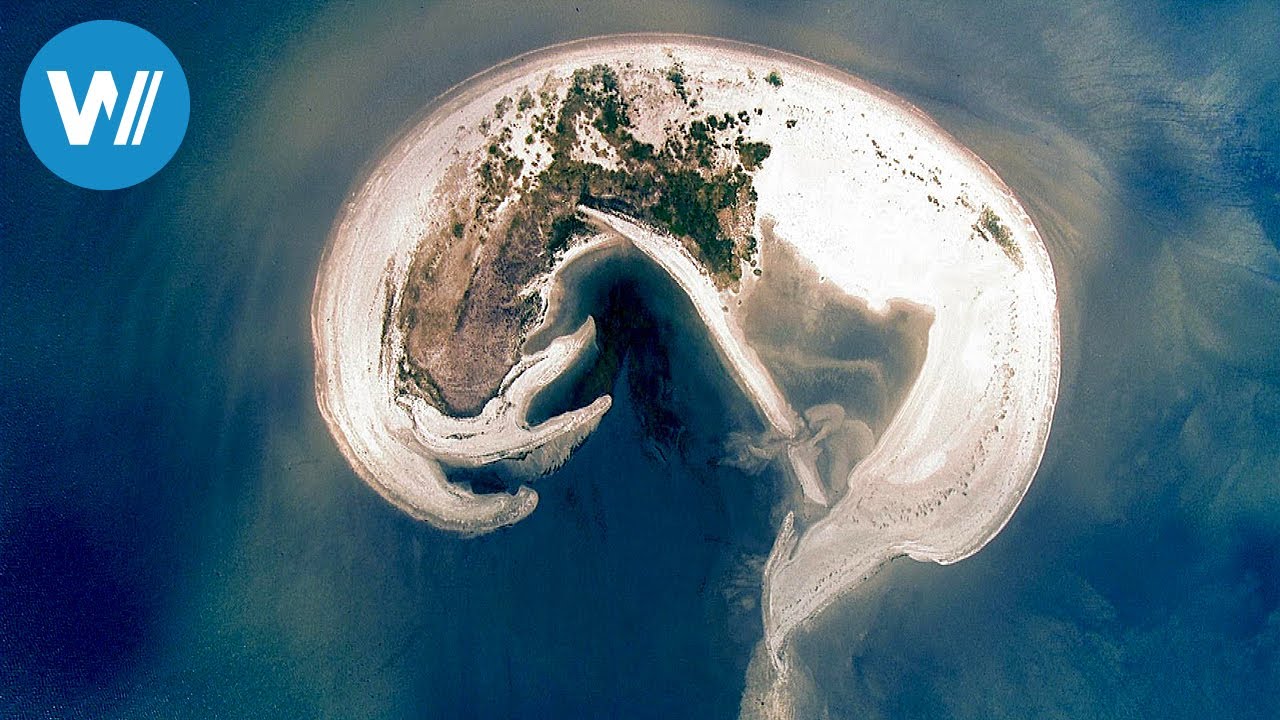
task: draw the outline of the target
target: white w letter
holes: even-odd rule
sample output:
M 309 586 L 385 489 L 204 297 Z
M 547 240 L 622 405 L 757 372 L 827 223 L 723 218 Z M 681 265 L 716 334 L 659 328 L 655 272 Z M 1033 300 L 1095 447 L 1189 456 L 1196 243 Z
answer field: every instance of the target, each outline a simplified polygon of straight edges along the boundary
M 111 117 L 118 94 L 117 89 L 110 71 L 100 70 L 94 72 L 82 106 L 77 108 L 74 97 L 66 71 L 46 71 L 69 143 L 73 145 L 88 145 L 93 132 L 99 111 L 105 109 L 107 117 Z

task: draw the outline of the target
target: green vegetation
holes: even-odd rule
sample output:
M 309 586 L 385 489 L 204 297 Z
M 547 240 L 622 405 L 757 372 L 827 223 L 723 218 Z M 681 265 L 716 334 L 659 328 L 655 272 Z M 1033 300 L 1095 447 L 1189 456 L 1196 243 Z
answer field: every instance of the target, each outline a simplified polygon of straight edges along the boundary
M 753 171 L 760 167 L 763 162 L 771 153 L 771 146 L 765 143 L 757 142 L 746 142 L 738 145 L 740 161 L 744 169 L 748 171 Z
M 505 96 L 496 103 L 494 113 L 495 119 L 502 119 L 511 108 L 513 104 L 513 102 L 509 96 Z
M 511 128 L 505 128 L 487 148 L 487 156 L 478 168 L 479 184 L 482 194 L 476 209 L 477 218 L 497 207 L 512 188 L 514 180 L 523 171 L 523 161 L 511 154 L 509 145 L 511 138 Z
M 765 79 L 766 82 L 775 87 L 780 87 L 784 84 L 781 75 L 775 70 L 771 70 Z
M 750 178 L 740 171 L 705 178 L 696 171 L 675 171 L 665 176 L 665 186 L 659 203 L 650 209 L 651 215 L 668 227 L 673 234 L 692 238 L 701 252 L 704 263 L 716 275 L 727 274 L 736 278 L 736 259 L 732 239 L 726 236 L 718 218 L 719 211 L 736 206 L 741 190 L 750 185 Z
M 1020 268 L 1022 264 L 1020 251 L 1009 229 L 1003 225 L 998 215 L 988 206 L 984 205 L 979 215 L 978 221 L 974 224 L 973 229 L 986 239 L 994 241 Z
M 534 103 L 533 97 L 526 87 L 522 92 L 517 102 L 517 111 L 522 113 L 533 107 Z
M 552 222 L 551 237 L 547 244 L 547 250 L 553 254 L 564 250 L 568 248 L 571 238 L 584 232 L 588 229 L 586 224 L 577 213 L 570 213 L 557 218 Z
M 745 141 L 744 129 L 752 118 L 748 110 L 689 118 L 683 125 L 668 125 L 660 147 L 635 138 L 631 104 L 614 67 L 597 65 L 575 70 L 562 97 L 550 85 L 501 99 L 477 126 L 487 139 L 478 157 L 467 158 L 458 169 L 470 173 L 475 192 L 457 194 L 462 207 L 439 232 L 436 252 L 418 252 L 413 261 L 395 320 L 405 335 L 405 354 L 397 373 L 398 385 L 451 414 L 476 412 L 496 388 L 516 356 L 522 336 L 542 312 L 540 296 L 520 293 L 581 235 L 592 231 L 577 213 L 579 204 L 619 212 L 656 225 L 678 237 L 721 288 L 738 281 L 744 261 L 754 267 L 757 245 L 751 234 L 757 198 L 751 174 L 771 155 L 769 144 Z M 667 71 L 671 97 L 680 97 L 689 110 L 698 106 L 679 63 Z M 448 383 L 438 384 L 433 373 L 443 366 L 454 370 Z M 529 124 L 515 141 L 523 151 L 513 149 L 513 128 Z M 391 321 L 392 303 L 387 303 L 384 330 Z M 527 154 L 536 171 L 530 171 L 521 155 Z
M 683 67 L 680 63 L 676 63 L 667 71 L 667 78 L 672 84 L 678 96 L 684 101 L 688 101 L 688 94 L 685 85 L 686 78 L 684 74 Z
M 753 258 L 755 245 L 732 235 L 725 222 L 754 210 L 755 194 L 749 173 L 758 169 L 772 151 L 767 143 L 743 141 L 739 126 L 749 123 L 748 111 L 706 116 L 688 123 L 682 132 L 673 133 L 660 149 L 634 138 L 630 108 L 615 71 L 607 65 L 576 70 L 563 102 L 556 108 L 544 99 L 545 113 L 534 117 L 533 128 L 551 148 L 553 158 L 515 209 L 507 244 L 528 245 L 517 236 L 539 237 L 548 258 L 568 247 L 570 239 L 586 230 L 573 207 L 583 204 L 618 210 L 655 223 L 674 234 L 692 241 L 691 249 L 720 283 L 736 281 L 740 274 L 739 261 Z M 507 129 L 491 145 L 479 171 L 481 196 L 476 213 L 496 207 L 509 192 L 523 165 L 506 150 Z M 589 141 L 581 136 L 584 125 L 595 129 L 621 160 L 617 169 L 575 158 L 575 150 Z M 683 69 L 677 64 L 667 72 L 676 94 L 685 93 Z M 716 168 L 721 149 L 736 148 L 739 165 Z M 736 131 L 733 145 L 722 136 Z

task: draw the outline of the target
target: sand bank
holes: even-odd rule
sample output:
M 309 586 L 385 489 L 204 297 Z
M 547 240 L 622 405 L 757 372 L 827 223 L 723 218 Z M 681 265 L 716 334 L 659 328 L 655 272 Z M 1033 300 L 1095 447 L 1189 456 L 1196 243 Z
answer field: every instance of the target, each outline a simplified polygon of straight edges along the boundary
M 413 252 L 426 233 L 443 222 L 447 198 L 435 193 L 455 158 L 484 141 L 481 122 L 503 96 L 562 83 L 574 69 L 604 62 L 625 69 L 624 82 L 659 82 L 675 61 L 707 113 L 755 108 L 748 138 L 769 143 L 773 152 L 756 176 L 757 216 L 773 218 L 775 231 L 836 286 L 880 309 L 898 297 L 934 311 L 924 368 L 872 451 L 844 478 L 820 478 L 804 451 L 789 452 L 805 495 L 816 502 L 789 516 L 765 570 L 762 606 L 766 645 L 778 668 L 785 666 L 786 641 L 800 626 L 896 555 L 950 564 L 976 552 L 1006 524 L 1034 477 L 1047 441 L 1059 376 L 1059 338 L 1054 277 L 1045 245 L 1012 193 L 988 167 L 910 105 L 832 68 L 761 48 L 691 37 L 623 36 L 571 43 L 515 59 L 455 88 L 385 154 L 343 211 L 319 271 L 313 312 L 319 406 L 344 453 L 363 478 L 403 509 L 443 527 L 476 533 L 522 518 L 536 505 L 536 494 L 525 486 L 515 496 L 477 496 L 446 481 L 441 465 L 499 462 L 541 447 L 553 446 L 535 465 L 552 463 L 585 435 L 608 407 L 607 398 L 536 429 L 521 424 L 528 396 L 582 353 L 589 328 L 516 367 L 494 409 L 477 420 L 455 421 L 395 395 L 398 339 L 383 329 Z M 768 422 L 786 438 L 803 438 L 805 426 L 744 341 L 732 318 L 732 297 L 716 290 L 679 244 L 617 216 L 584 211 L 593 221 L 625 236 L 674 278 L 691 299 L 727 363 Z M 660 140 L 664 118 L 650 107 L 636 135 Z M 841 489 L 836 504 L 823 509 L 824 487 Z M 782 84 L 765 82 L 776 71 Z

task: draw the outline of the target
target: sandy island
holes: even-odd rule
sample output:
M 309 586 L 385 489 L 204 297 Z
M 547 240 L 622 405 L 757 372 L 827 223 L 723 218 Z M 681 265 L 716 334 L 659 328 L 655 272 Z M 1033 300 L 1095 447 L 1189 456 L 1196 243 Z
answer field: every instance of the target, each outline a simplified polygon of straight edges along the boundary
M 765 647 L 773 666 L 770 688 L 748 688 L 776 705 L 785 703 L 788 640 L 799 627 L 896 556 L 950 564 L 977 552 L 1005 525 L 1028 489 L 1044 452 L 1057 393 L 1060 343 L 1054 277 L 1045 245 L 1010 189 L 985 164 L 910 105 L 833 68 L 762 48 L 695 37 L 636 35 L 580 41 L 525 55 L 470 79 L 436 102 L 424 119 L 395 143 L 351 197 L 334 230 L 319 271 L 312 314 L 319 406 L 343 453 L 366 482 L 413 516 L 461 533 L 479 533 L 520 520 L 535 508 L 537 495 L 526 485 L 515 494 L 479 495 L 448 481 L 446 468 L 497 465 L 529 478 L 556 466 L 593 430 L 609 407 L 609 397 L 531 428 L 526 420 L 529 396 L 591 351 L 591 324 L 518 363 L 480 415 L 451 419 L 421 400 L 398 393 L 394 380 L 403 340 L 385 324 L 421 237 L 444 217 L 434 192 L 457 157 L 485 142 L 481 124 L 499 101 L 527 87 L 554 88 L 576 69 L 602 62 L 658 77 L 676 59 L 707 112 L 743 107 L 762 109 L 747 132 L 773 148 L 768 160 L 754 176 L 758 218 L 772 218 L 776 232 L 839 288 L 879 309 L 898 298 L 926 306 L 935 313 L 923 369 L 873 449 L 845 478 L 820 478 L 804 450 L 810 433 L 742 336 L 733 289 L 720 290 L 674 238 L 618 215 L 583 210 L 599 234 L 570 248 L 562 264 L 602 243 L 630 241 L 670 275 L 690 298 L 734 377 L 775 431 L 794 442 L 787 458 L 800 489 L 766 566 L 762 601 Z M 642 130 L 660 138 L 663 117 L 642 118 Z M 546 294 L 549 280 L 527 290 Z

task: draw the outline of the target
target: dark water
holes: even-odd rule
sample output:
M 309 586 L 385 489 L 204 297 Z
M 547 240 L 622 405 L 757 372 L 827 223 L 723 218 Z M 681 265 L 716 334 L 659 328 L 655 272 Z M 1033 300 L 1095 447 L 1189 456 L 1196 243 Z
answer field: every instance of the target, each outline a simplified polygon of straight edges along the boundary
M 736 602 L 750 597 L 752 557 L 768 546 L 770 489 L 698 463 L 646 451 L 623 375 L 614 412 L 567 468 L 540 488 L 544 502 L 525 524 L 461 543 L 401 516 L 356 479 L 336 451 L 314 407 L 308 317 L 312 279 L 328 227 L 360 169 L 436 92 L 500 59 L 562 39 L 623 30 L 679 30 L 760 42 L 846 67 L 917 102 L 1015 186 L 1050 244 L 1062 298 L 1065 367 L 1059 409 L 1042 472 L 1010 526 L 980 555 L 950 568 L 896 562 L 865 594 L 820 620 L 800 649 L 819 687 L 812 704 L 838 717 L 1274 717 L 1280 684 L 1280 133 L 1280 10 L 1271 2 L 1007 4 L 673 4 L 659 3 L 350 6 L 50 5 L 6 7 L 0 20 L 3 157 L 0 211 L 0 714 L 17 717 L 734 716 L 752 633 Z M 141 187 L 110 193 L 82 192 L 55 179 L 29 153 L 17 122 L 17 92 L 28 61 L 46 39 L 73 22 L 104 17 L 133 21 L 164 38 L 184 65 L 193 96 L 189 135 L 171 166 Z
M 733 430 L 760 431 L 762 423 L 748 401 L 740 392 L 702 326 L 690 301 L 668 275 L 629 245 L 596 252 L 566 266 L 557 279 L 557 293 L 546 321 L 526 342 L 525 352 L 535 352 L 552 339 L 576 330 L 590 315 L 596 324 L 597 357 L 539 394 L 530 410 L 534 422 L 573 408 L 582 407 L 613 390 L 623 369 L 631 368 L 628 383 L 639 399 L 641 420 L 652 439 L 704 457 L 704 462 L 714 462 L 722 454 L 723 436 Z

